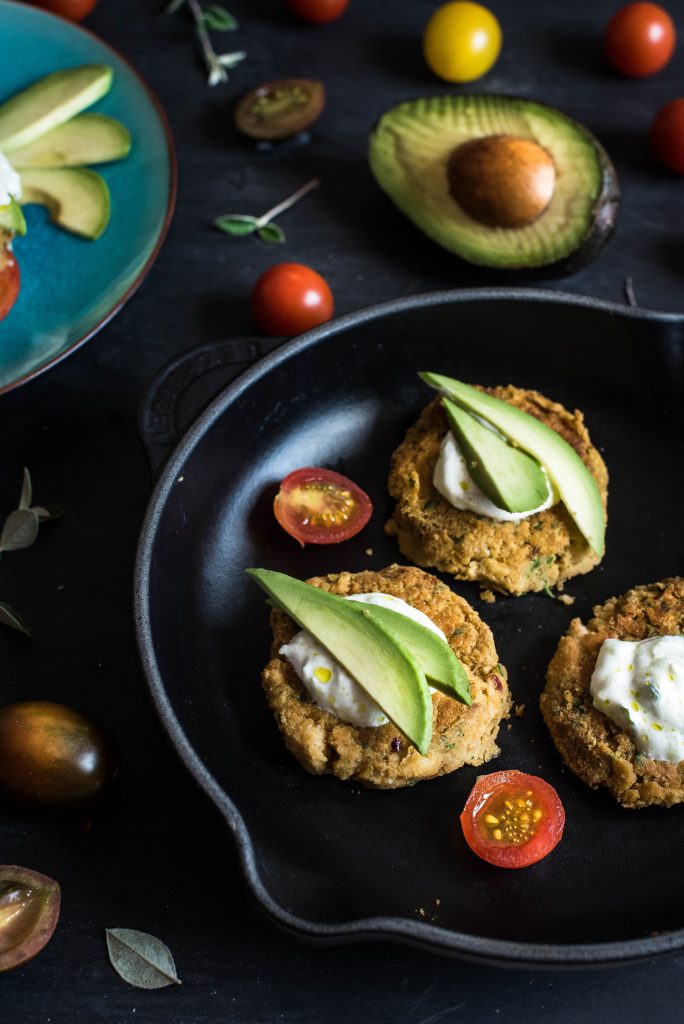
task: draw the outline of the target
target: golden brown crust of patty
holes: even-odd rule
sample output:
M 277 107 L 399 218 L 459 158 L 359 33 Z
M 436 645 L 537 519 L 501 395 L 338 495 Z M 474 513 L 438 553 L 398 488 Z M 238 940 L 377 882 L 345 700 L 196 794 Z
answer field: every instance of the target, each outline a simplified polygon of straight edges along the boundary
M 402 554 L 420 566 L 437 568 L 460 579 L 478 581 L 502 592 L 518 595 L 555 586 L 576 575 L 590 571 L 600 560 L 580 533 L 562 503 L 517 522 L 498 522 L 476 514 L 454 508 L 433 486 L 433 475 L 442 441 L 449 427 L 440 397 L 436 399 L 423 412 L 393 455 L 389 483 L 390 494 L 397 502 L 393 515 L 386 525 L 386 533 L 397 537 Z M 522 390 L 510 385 L 482 390 L 517 407 L 551 427 L 573 447 L 597 481 L 606 508 L 608 475 L 601 454 L 592 446 L 581 411 L 570 412 L 561 405 L 532 390 Z
M 496 737 L 501 719 L 509 713 L 510 698 L 505 669 L 500 666 L 491 631 L 470 605 L 439 580 L 417 568 L 394 565 L 380 571 L 346 572 L 311 579 L 307 582 L 338 595 L 382 592 L 402 599 L 429 616 L 443 632 L 466 669 L 471 685 L 472 706 L 468 707 L 440 693 L 433 694 L 433 737 L 427 756 L 423 757 L 391 723 L 378 727 L 358 728 L 320 708 L 313 700 L 290 664 L 278 655 L 281 647 L 292 639 L 299 627 L 284 613 L 274 608 L 270 617 L 273 630 L 272 659 L 262 673 L 262 683 L 287 747 L 306 769 L 314 774 L 331 773 L 342 779 L 353 778 L 371 788 L 396 788 L 451 772 L 465 764 L 480 765 L 497 754 Z
M 662 635 L 684 635 L 684 578 L 673 578 L 656 583 L 637 587 L 594 608 L 594 616 L 585 627 L 579 619 L 574 619 L 549 665 L 546 686 L 540 701 L 543 716 L 563 760 L 575 773 L 592 787 L 606 786 L 624 807 L 637 808 L 655 804 L 670 806 L 684 801 L 684 762 L 674 763 L 653 760 L 638 752 L 635 742 L 609 718 L 594 708 L 589 690 L 592 675 L 601 645 L 606 638 L 636 641 Z

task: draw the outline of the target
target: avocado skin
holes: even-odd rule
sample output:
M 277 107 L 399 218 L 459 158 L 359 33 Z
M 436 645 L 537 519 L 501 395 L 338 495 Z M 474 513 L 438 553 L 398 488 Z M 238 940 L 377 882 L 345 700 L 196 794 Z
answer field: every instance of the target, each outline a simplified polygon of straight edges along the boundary
M 593 147 L 597 155 L 601 171 L 601 187 L 593 205 L 589 229 L 577 247 L 565 256 L 553 262 L 536 265 L 521 263 L 500 267 L 466 258 L 451 250 L 447 250 L 464 262 L 478 266 L 481 273 L 489 275 L 492 282 L 501 283 L 564 277 L 573 274 L 592 261 L 609 239 L 616 225 L 621 199 L 621 192 L 617 172 L 605 149 L 595 136 L 584 125 L 570 117 L 558 108 L 527 97 L 503 93 L 497 94 L 460 94 L 460 100 L 476 102 L 485 99 L 497 99 L 522 103 L 535 103 L 572 124 Z M 372 126 L 369 136 L 369 150 L 372 150 L 374 139 L 384 118 L 398 107 L 425 100 L 426 97 L 416 96 L 392 107 L 379 116 Z M 424 234 L 419 224 L 411 222 Z M 371 166 L 372 175 L 377 178 Z

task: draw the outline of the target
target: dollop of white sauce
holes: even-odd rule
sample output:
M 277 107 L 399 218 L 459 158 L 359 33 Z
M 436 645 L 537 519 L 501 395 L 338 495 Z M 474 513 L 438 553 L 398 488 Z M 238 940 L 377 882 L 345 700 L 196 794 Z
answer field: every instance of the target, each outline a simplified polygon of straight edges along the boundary
M 470 475 L 465 458 L 453 434 L 449 431 L 443 440 L 433 476 L 433 485 L 455 508 L 473 512 L 496 521 L 517 521 L 531 516 L 552 506 L 557 500 L 545 470 L 542 466 L 548 484 L 548 496 L 544 503 L 532 510 L 520 512 L 511 512 L 498 508 L 481 490 Z
M 590 691 L 595 708 L 606 715 L 633 738 L 639 751 L 650 758 L 673 763 L 684 760 L 684 636 L 661 636 L 637 642 L 608 639 L 602 644 L 590 684 Z
M 281 647 L 279 653 L 292 665 L 300 679 L 319 707 L 358 727 L 377 727 L 386 724 L 389 720 L 380 707 L 312 634 L 304 630 L 295 635 L 289 643 Z M 351 595 L 345 599 L 385 607 L 411 618 L 435 633 L 447 642 L 445 635 L 428 616 L 401 599 L 382 593 Z
M 0 151 L 0 207 L 8 205 L 12 198 L 20 200 L 22 196 L 22 187 L 20 175 L 12 166 L 10 162 L 4 154 Z

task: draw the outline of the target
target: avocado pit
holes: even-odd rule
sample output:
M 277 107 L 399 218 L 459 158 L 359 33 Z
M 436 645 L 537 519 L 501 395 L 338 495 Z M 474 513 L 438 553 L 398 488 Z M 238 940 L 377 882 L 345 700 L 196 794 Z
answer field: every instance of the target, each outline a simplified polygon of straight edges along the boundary
M 459 205 L 474 219 L 490 227 L 521 228 L 534 223 L 547 208 L 553 197 L 556 181 L 556 167 L 553 159 L 546 149 L 530 139 L 504 134 L 498 134 L 473 139 L 461 144 L 452 152 L 447 165 L 449 192 Z

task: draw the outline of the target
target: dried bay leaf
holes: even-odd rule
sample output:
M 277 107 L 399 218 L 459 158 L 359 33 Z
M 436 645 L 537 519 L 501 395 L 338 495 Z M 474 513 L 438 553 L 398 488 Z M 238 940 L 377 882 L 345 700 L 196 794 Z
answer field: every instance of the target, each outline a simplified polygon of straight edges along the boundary
M 17 631 L 27 636 L 31 637 L 31 631 L 29 627 L 20 615 L 10 606 L 4 602 L 0 602 L 0 624 L 4 625 Z
M 0 534 L 0 551 L 9 551 L 18 550 L 30 547 L 34 542 L 38 534 L 39 524 L 39 517 L 33 510 L 26 508 L 20 508 L 11 513 L 6 519 Z
M 177 976 L 174 960 L 168 947 L 159 939 L 147 933 L 132 929 L 117 928 L 105 930 L 109 958 L 113 967 L 124 980 L 133 986 L 144 989 L 155 989 L 181 983 Z
M 23 479 L 19 505 L 19 509 L 30 508 L 32 500 L 32 484 L 30 474 L 28 469 L 24 466 L 23 475 Z

